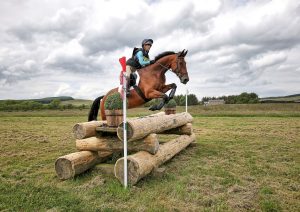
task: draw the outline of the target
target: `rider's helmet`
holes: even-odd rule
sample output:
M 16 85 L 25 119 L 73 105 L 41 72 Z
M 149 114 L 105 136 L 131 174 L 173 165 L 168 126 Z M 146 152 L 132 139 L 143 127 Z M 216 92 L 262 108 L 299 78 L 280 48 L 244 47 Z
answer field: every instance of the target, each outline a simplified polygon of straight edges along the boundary
M 144 39 L 142 42 L 142 46 L 146 45 L 147 44 L 153 45 L 151 44 L 153 44 L 153 40 L 151 39 Z

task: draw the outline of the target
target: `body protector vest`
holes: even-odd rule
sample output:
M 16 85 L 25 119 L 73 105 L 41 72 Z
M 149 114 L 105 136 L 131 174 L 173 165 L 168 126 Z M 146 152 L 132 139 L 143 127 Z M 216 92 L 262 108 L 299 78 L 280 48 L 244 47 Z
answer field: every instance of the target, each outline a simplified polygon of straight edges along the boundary
M 137 69 L 138 69 L 142 68 L 141 64 L 140 64 L 136 55 L 139 51 L 142 51 L 143 55 L 143 57 L 147 58 L 149 61 L 149 57 L 148 52 L 147 52 L 142 48 L 136 48 L 136 46 L 133 50 L 132 55 L 133 56 L 126 61 L 126 65 L 129 65 Z

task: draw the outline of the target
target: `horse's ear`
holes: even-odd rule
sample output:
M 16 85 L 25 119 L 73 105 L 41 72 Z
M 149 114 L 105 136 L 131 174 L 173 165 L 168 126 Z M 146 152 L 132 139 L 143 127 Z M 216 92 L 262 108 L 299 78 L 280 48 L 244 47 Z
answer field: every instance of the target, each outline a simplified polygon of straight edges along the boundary
M 184 53 L 185 49 L 179 53 L 178 57 L 184 57 Z
M 185 57 L 187 55 L 188 51 L 187 49 L 184 54 L 183 52 L 183 57 Z

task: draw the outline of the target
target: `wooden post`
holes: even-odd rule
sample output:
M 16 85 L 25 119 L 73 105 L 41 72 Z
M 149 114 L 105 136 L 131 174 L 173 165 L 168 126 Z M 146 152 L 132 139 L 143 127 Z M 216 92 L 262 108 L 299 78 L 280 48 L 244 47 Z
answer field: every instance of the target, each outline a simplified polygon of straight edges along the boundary
M 107 159 L 110 155 L 109 153 L 105 154 L 101 157 L 99 156 L 97 152 L 85 151 L 80 151 L 82 152 L 77 152 L 66 155 L 58 158 L 55 163 L 55 169 L 58 177 L 63 180 L 71 178 L 89 169 L 95 165 Z
M 178 153 L 185 148 L 192 142 L 195 140 L 195 133 L 190 136 L 186 135 L 182 135 L 177 138 L 170 141 L 160 146 L 158 152 L 154 155 L 149 154 L 148 152 L 142 151 L 127 157 L 128 165 L 128 180 L 129 184 L 133 185 L 137 183 L 141 179 L 147 175 L 156 167 L 158 167 L 165 162 L 169 160 Z M 123 183 L 123 170 L 124 158 L 120 158 L 115 165 L 115 175 L 120 182 Z
M 118 139 L 118 137 L 108 136 L 104 137 L 100 137 L 102 138 L 95 137 L 85 138 L 87 139 L 76 140 L 76 148 L 81 151 L 87 150 L 92 151 L 104 151 L 102 150 L 113 152 L 119 151 L 123 150 L 123 142 Z M 157 134 L 151 134 L 144 138 L 145 139 L 133 141 L 128 143 L 128 151 L 133 152 L 133 151 L 137 152 L 138 151 L 146 151 L 152 154 L 154 154 L 158 151 L 159 145 Z
M 127 123 L 128 141 L 131 141 L 139 139 L 144 137 L 150 134 L 151 133 L 158 133 L 171 129 L 184 125 L 188 123 L 192 122 L 192 116 L 188 113 L 178 113 L 176 114 L 168 115 L 164 115 L 149 117 L 145 117 L 134 119 L 128 120 Z M 123 140 L 123 124 L 120 124 L 117 131 L 117 134 L 120 140 Z
M 73 130 L 74 137 L 77 139 L 81 139 L 91 137 L 96 135 L 96 128 L 100 126 L 101 126 L 107 122 L 105 121 L 92 121 L 88 122 L 78 123 L 74 125 Z

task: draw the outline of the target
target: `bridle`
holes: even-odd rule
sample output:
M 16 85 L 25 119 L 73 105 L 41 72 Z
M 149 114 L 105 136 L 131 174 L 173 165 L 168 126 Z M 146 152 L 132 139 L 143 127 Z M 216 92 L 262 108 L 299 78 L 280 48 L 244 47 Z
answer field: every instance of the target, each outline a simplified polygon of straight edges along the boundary
M 179 62 L 179 60 L 183 60 L 184 58 L 185 57 L 181 57 L 176 54 L 176 60 L 177 66 L 175 70 L 173 70 L 171 69 L 173 73 L 175 73 L 180 79 L 182 76 L 183 75 L 179 72 L 181 68 Z M 165 69 L 165 71 L 170 69 L 171 64 L 167 66 L 164 65 L 158 62 L 159 65 Z

